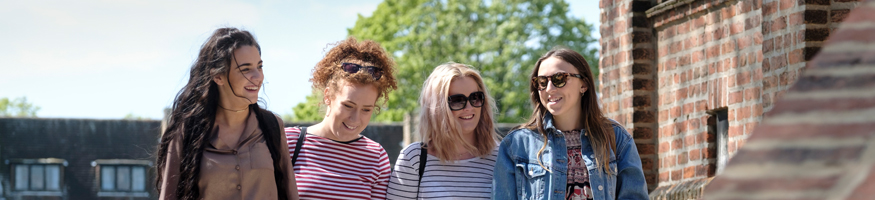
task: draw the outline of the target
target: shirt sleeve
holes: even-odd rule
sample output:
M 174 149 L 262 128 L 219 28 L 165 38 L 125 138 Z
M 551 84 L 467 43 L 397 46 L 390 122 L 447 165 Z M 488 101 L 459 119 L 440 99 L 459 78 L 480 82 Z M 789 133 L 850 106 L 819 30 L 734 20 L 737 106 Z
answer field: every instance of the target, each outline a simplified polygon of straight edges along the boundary
M 160 173 L 162 173 L 163 178 L 161 182 L 161 190 L 159 196 L 159 200 L 177 200 L 177 195 L 176 190 L 179 180 L 179 167 L 181 156 L 181 138 L 177 136 L 173 137 L 169 143 L 164 168 Z
M 388 156 L 385 149 L 381 148 L 380 155 L 380 163 L 377 170 L 376 169 L 377 177 L 376 182 L 372 184 L 371 195 L 371 199 L 386 199 L 386 195 L 391 169 Z
M 413 143 L 402 150 L 391 173 L 391 177 L 389 181 L 387 195 L 388 199 L 415 199 L 418 190 L 419 178 L 419 172 L 418 172 L 420 152 L 420 143 Z

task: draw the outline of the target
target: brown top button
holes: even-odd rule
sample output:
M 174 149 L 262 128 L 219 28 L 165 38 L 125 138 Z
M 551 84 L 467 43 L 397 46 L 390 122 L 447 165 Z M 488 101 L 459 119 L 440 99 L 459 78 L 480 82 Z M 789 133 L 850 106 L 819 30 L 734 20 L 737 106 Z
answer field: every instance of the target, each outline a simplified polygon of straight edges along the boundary
M 236 168 L 234 169 L 239 170 L 240 168 L 240 166 L 238 165 L 234 167 Z
M 242 189 L 242 188 L 239 184 L 237 187 L 238 190 Z
M 234 150 L 231 152 L 235 155 L 237 155 L 237 151 L 235 150 Z

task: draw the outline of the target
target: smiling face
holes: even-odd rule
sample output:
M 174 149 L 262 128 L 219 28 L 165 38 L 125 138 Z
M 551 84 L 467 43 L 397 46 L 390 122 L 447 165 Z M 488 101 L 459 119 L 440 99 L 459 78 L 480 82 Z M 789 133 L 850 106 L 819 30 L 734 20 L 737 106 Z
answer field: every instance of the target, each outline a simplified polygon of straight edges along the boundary
M 551 114 L 557 117 L 567 116 L 572 117 L 578 116 L 581 111 L 581 99 L 582 95 L 587 89 L 581 79 L 569 76 L 566 81 L 566 84 L 561 88 L 555 87 L 551 81 L 544 90 L 539 90 L 540 102 Z M 573 74 L 581 73 L 571 64 L 556 57 L 549 57 L 541 62 L 538 71 L 538 76 L 550 76 L 562 72 Z
M 264 79 L 262 67 L 262 61 L 258 49 L 254 46 L 242 46 L 234 51 L 230 62 L 228 74 L 221 74 L 214 77 L 214 81 L 219 85 L 220 89 L 221 102 L 230 109 L 238 109 L 247 105 L 257 102 L 259 89 Z
M 482 107 L 475 107 L 471 105 L 470 101 L 468 101 L 463 109 L 455 111 L 451 111 L 453 116 L 457 123 L 461 126 L 463 138 L 472 135 L 480 120 Z M 460 94 L 470 98 L 471 93 L 481 91 L 478 84 L 473 78 L 466 76 L 460 76 L 451 81 L 451 82 L 448 94 L 450 96 Z
M 354 84 L 342 80 L 337 84 L 340 88 L 334 94 L 332 99 L 326 99 L 326 103 L 328 107 L 327 113 L 324 122 L 330 126 L 331 132 L 342 135 L 358 135 L 366 128 L 376 107 L 376 103 L 378 95 L 377 88 L 372 84 Z

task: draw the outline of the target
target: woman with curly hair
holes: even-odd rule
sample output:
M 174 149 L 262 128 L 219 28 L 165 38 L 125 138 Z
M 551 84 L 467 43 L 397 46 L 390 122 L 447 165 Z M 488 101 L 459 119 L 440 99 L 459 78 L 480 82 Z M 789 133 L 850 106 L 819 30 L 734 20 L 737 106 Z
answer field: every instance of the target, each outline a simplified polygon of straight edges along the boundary
M 378 102 L 385 99 L 390 90 L 397 88 L 394 73 L 394 63 L 379 44 L 368 40 L 360 42 L 351 37 L 335 44 L 313 70 L 313 76 L 310 80 L 313 84 L 314 91 L 322 92 L 322 102 L 326 107 L 324 118 L 320 123 L 307 127 L 290 127 L 285 130 L 299 191 L 302 199 L 385 199 L 390 170 L 390 165 L 387 153 L 380 144 L 360 134 L 367 126 L 371 117 L 379 108 Z
M 420 106 L 418 131 L 423 138 L 423 142 L 416 142 L 404 148 L 395 164 L 389 184 L 388 195 L 389 199 L 489 199 L 491 195 L 493 169 L 498 143 L 498 135 L 495 130 L 494 121 L 495 104 L 478 72 L 467 65 L 455 63 L 448 63 L 437 66 L 424 83 L 419 102 Z
M 161 139 L 157 154 L 157 172 L 156 186 L 160 199 L 298 199 L 296 185 L 282 128 L 283 121 L 271 112 L 261 108 L 257 103 L 264 78 L 260 47 L 249 32 L 231 28 L 220 28 L 204 43 L 194 64 L 191 68 L 189 81 L 180 91 L 174 101 L 168 125 Z
M 640 158 L 632 136 L 616 122 L 604 116 L 599 107 L 594 87 L 593 75 L 584 57 L 575 51 L 567 49 L 557 49 L 548 52 L 537 61 L 531 74 L 530 93 L 534 108 L 530 120 L 513 130 L 504 138 L 500 145 L 494 170 L 493 199 L 597 199 L 601 200 L 614 199 L 649 199 Z

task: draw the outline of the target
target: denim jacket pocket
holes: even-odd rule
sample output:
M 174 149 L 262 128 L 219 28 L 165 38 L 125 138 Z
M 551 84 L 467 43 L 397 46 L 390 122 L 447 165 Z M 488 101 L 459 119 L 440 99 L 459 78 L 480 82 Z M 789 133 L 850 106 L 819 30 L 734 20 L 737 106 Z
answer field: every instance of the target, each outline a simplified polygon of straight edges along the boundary
M 521 193 L 517 194 L 523 199 L 539 199 L 543 198 L 546 188 L 547 176 L 545 176 L 547 172 L 543 167 L 536 163 L 520 163 L 516 165 L 516 169 L 517 173 L 522 175 L 517 177 L 518 186 L 517 191 Z

